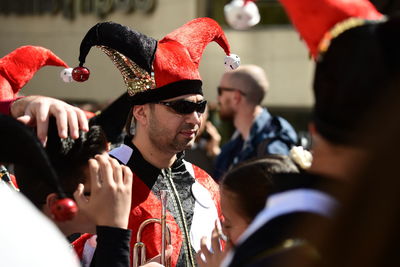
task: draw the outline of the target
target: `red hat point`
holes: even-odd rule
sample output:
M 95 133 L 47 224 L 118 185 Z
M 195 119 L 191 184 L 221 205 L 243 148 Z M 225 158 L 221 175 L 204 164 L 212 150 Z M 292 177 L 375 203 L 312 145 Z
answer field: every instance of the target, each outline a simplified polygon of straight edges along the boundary
M 220 25 L 215 21 L 209 18 L 198 18 L 189 22 L 167 35 L 159 41 L 153 66 L 157 88 L 176 82 L 184 80 L 201 80 L 198 68 L 204 49 L 210 42 L 215 41 L 222 47 L 226 55 L 230 56 L 230 47 L 226 37 Z
M 372 3 L 367 0 L 293 0 L 280 0 L 293 23 L 306 43 L 313 58 L 317 58 L 319 52 L 318 47 L 325 34 L 333 28 L 336 24 L 353 17 L 368 20 L 377 20 L 382 19 L 383 15 L 376 10 Z
M 9 54 L 0 59 L 0 99 L 3 100 L 15 98 L 17 94 L 22 88 L 34 75 L 40 68 L 46 65 L 59 66 L 67 68 L 67 64 L 48 49 L 38 46 L 23 46 L 18 48 Z

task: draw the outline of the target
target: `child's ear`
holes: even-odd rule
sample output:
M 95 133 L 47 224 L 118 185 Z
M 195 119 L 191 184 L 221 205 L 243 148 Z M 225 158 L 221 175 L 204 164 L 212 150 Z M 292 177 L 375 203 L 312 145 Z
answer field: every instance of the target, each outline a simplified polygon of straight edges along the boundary
M 51 207 L 55 204 L 58 199 L 58 197 L 56 193 L 51 193 L 46 197 L 46 201 L 45 208 L 46 206 L 45 210 L 49 212 L 45 212 L 48 213 L 52 218 L 53 219 L 54 219 L 54 215 L 49 211 L 51 211 Z

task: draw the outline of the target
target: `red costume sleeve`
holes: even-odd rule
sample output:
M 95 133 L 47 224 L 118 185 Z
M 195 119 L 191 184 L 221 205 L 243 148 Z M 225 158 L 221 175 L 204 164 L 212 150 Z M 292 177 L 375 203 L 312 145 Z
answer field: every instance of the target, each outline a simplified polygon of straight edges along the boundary
M 13 102 L 16 99 L 11 99 L 9 100 L 1 100 L 0 103 L 0 113 L 6 115 L 10 115 L 10 107 Z
M 19 99 L 25 97 L 23 96 L 19 96 L 14 98 L 6 100 L 0 100 L 0 114 L 8 115 L 12 115 L 10 113 L 11 104 L 15 101 Z

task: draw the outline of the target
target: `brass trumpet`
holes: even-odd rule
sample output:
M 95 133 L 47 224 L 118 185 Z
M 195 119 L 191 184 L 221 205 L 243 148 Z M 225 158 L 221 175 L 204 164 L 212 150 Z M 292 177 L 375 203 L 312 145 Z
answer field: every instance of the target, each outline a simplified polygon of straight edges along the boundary
M 141 236 L 144 228 L 148 225 L 152 223 L 159 223 L 161 226 L 161 264 L 167 267 L 171 267 L 171 263 L 170 258 L 167 262 L 165 252 L 166 246 L 171 244 L 171 235 L 170 230 L 166 224 L 166 216 L 167 204 L 168 196 L 167 198 L 168 190 L 161 190 L 160 193 L 161 205 L 162 203 L 161 218 L 159 219 L 155 218 L 151 218 L 143 221 L 139 227 L 137 234 L 137 241 L 134 246 L 133 251 L 133 267 L 138 267 L 145 264 L 147 260 L 146 255 L 146 248 L 145 244 L 141 240 Z

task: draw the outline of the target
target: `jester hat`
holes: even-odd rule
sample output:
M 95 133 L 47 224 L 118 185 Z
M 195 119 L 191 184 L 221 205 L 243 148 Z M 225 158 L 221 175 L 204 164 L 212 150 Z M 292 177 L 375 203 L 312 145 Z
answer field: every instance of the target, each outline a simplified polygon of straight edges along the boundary
M 228 57 L 225 60 L 225 66 L 230 69 L 238 67 L 240 63 L 239 57 L 230 53 L 230 47 L 222 28 L 213 20 L 209 18 L 197 18 L 170 33 L 158 41 L 121 24 L 110 22 L 98 23 L 89 30 L 81 43 L 79 59 L 80 67 L 75 68 L 72 74 L 75 80 L 82 81 L 87 78 L 83 65 L 90 48 L 95 45 L 108 55 L 122 74 L 130 96 L 134 104 L 142 104 L 159 101 L 187 94 L 202 94 L 202 83 L 198 68 L 204 50 L 208 43 L 215 41 L 221 46 Z
M 40 68 L 47 65 L 58 66 L 68 68 L 67 64 L 51 51 L 43 47 L 27 45 L 18 48 L 12 52 L 0 59 L 0 100 L 6 100 L 15 98 L 24 85 L 29 81 Z

